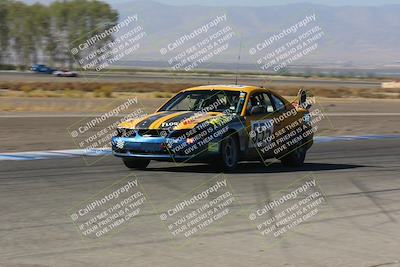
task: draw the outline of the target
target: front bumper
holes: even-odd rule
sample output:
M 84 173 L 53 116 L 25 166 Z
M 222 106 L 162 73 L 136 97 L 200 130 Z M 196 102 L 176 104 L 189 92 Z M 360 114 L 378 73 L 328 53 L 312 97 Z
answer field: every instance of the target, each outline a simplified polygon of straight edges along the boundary
M 220 155 L 220 145 L 219 139 L 202 146 L 187 144 L 185 140 L 180 140 L 162 137 L 149 137 L 137 136 L 135 137 L 113 137 L 111 142 L 113 155 L 118 157 L 129 158 L 148 159 L 152 160 L 176 162 L 202 162 L 209 161 Z

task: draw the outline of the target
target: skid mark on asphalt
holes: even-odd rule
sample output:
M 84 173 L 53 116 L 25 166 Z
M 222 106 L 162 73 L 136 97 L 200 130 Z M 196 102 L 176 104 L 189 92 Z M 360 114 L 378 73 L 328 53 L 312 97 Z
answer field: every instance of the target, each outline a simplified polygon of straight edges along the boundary
M 396 218 L 392 216 L 389 212 L 387 212 L 383 205 L 382 205 L 374 198 L 370 196 L 372 195 L 366 194 L 365 195 L 382 213 L 382 214 L 386 216 L 388 220 L 394 223 L 398 222 L 397 221 Z M 350 178 L 350 180 L 353 184 L 355 186 L 363 192 L 367 192 L 371 190 L 361 182 L 356 179 L 352 178 Z

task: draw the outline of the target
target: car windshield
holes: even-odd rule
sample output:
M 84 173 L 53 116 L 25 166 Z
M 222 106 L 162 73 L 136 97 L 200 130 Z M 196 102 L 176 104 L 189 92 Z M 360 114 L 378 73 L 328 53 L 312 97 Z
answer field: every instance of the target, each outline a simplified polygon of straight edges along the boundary
M 242 92 L 236 91 L 212 90 L 207 91 L 203 90 L 197 91 L 190 91 L 182 92 L 178 94 L 167 102 L 164 106 L 160 108 L 160 111 L 214 111 L 219 112 L 228 111 L 234 113 L 240 113 L 242 109 L 244 102 L 246 94 Z

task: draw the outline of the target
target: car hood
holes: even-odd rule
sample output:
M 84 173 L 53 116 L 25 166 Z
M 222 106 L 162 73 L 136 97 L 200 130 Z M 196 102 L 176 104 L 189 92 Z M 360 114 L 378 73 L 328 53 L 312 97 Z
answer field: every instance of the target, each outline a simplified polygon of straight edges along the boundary
M 226 114 L 219 112 L 209 112 L 177 111 L 162 111 L 137 119 L 133 119 L 123 122 L 118 125 L 119 128 L 134 129 L 144 129 L 163 130 L 167 129 L 172 130 L 178 130 L 191 129 L 200 123 L 207 121 L 216 121 L 226 116 Z

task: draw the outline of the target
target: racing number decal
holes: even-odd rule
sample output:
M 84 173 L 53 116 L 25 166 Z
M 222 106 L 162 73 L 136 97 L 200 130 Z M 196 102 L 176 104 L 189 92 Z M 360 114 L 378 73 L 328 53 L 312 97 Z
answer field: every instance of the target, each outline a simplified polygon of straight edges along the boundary
M 250 138 L 249 147 L 252 148 L 256 147 L 258 148 L 263 147 L 269 144 L 271 140 L 270 139 L 271 134 L 272 136 L 273 128 L 273 120 L 262 120 L 258 121 L 252 121 L 251 124 Z

